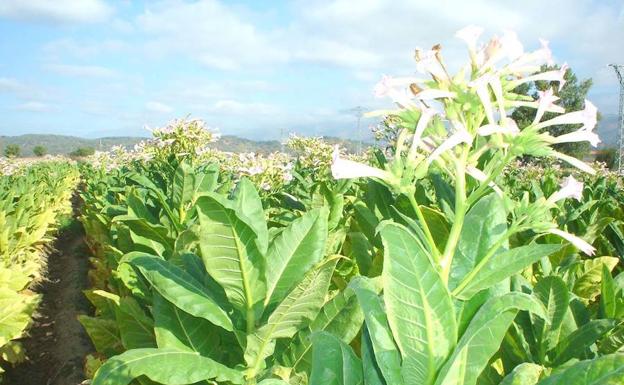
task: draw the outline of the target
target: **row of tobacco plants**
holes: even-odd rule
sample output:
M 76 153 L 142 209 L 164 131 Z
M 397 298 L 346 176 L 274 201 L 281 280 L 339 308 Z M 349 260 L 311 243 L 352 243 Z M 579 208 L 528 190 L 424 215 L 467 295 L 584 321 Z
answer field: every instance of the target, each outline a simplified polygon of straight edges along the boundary
M 565 70 L 541 71 L 541 64 L 551 61 L 548 46 L 527 53 L 512 32 L 477 48 L 479 29 L 471 26 L 457 34 L 468 43 L 470 60 L 455 76 L 448 73 L 439 47 L 416 53 L 417 68 L 429 78 L 384 78 L 375 89 L 378 96 L 390 96 L 398 109 L 381 111 L 392 140 L 385 151 L 377 150 L 367 159 L 348 157 L 318 141 L 295 138 L 290 144 L 295 157 L 279 153 L 268 156 L 224 154 L 203 146 L 216 138 L 199 121 L 178 121 L 154 132 L 154 137 L 129 153 L 99 154 L 95 163 L 83 166 L 83 221 L 92 253 L 91 290 L 86 293 L 97 312 L 80 318 L 98 352 L 89 359 L 94 385 L 155 384 L 373 384 L 404 385 L 541 384 L 615 384 L 624 382 L 624 282 L 621 259 L 624 249 L 624 193 L 619 178 L 554 150 L 552 144 L 577 141 L 595 142 L 596 108 L 587 100 L 583 111 L 566 112 L 556 103 Z M 520 84 L 536 80 L 551 81 L 555 88 L 542 92 L 538 100 L 514 92 Z M 516 107 L 535 108 L 536 118 L 529 126 L 520 128 L 507 115 Z M 562 160 L 566 168 L 521 165 L 518 159 Z M 570 134 L 551 136 L 546 128 L 566 123 L 580 128 Z
M 31 290 L 43 278 L 46 262 L 46 255 L 50 252 L 56 231 L 63 218 L 71 214 L 71 195 L 79 179 L 78 168 L 64 161 L 46 161 L 31 165 L 0 162 L 0 356 L 4 362 L 15 364 L 25 359 L 25 353 L 19 339 L 25 337 L 41 296 Z

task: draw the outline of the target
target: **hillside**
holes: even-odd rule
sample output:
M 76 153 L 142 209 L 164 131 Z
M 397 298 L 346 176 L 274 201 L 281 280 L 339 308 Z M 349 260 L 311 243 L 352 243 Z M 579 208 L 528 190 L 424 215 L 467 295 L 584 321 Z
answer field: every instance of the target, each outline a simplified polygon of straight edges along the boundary
M 142 140 L 147 139 L 142 137 L 108 137 L 93 139 L 82 138 L 73 136 L 56 135 L 26 134 L 18 136 L 0 136 L 0 149 L 3 151 L 6 145 L 13 144 L 19 145 L 21 149 L 21 156 L 32 156 L 34 146 L 41 145 L 46 147 L 49 154 L 67 154 L 75 150 L 80 147 L 91 147 L 99 151 L 106 151 L 116 145 L 120 145 L 130 148 Z M 235 136 L 229 135 L 223 135 L 220 140 L 212 145 L 214 147 L 224 151 L 237 152 L 250 152 L 269 153 L 275 151 L 279 151 L 282 147 L 279 141 L 275 140 L 265 141 L 256 141 Z M 331 137 L 325 139 L 330 143 L 338 143 L 345 147 L 351 152 L 355 152 L 358 147 L 358 142 L 354 141 Z
M 617 138 L 619 130 L 618 123 L 618 115 L 604 115 L 598 123 L 597 131 L 602 141 L 601 146 L 604 147 L 613 147 L 617 146 Z

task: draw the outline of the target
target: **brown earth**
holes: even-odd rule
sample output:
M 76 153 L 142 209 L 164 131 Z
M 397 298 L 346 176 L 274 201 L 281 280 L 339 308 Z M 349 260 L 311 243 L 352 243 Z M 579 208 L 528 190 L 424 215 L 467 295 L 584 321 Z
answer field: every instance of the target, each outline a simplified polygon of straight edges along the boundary
M 88 287 L 87 272 L 89 268 L 88 252 L 83 239 L 84 235 L 80 225 L 77 221 L 60 233 L 55 243 L 55 251 L 48 256 L 47 277 L 33 289 L 44 296 L 27 336 L 21 340 L 26 351 L 27 361 L 12 368 L 8 367 L 2 384 L 17 385 L 78 385 L 84 381 L 83 365 L 84 357 L 93 350 L 91 342 L 77 319 L 78 314 L 87 314 L 91 312 L 90 305 L 81 291 Z

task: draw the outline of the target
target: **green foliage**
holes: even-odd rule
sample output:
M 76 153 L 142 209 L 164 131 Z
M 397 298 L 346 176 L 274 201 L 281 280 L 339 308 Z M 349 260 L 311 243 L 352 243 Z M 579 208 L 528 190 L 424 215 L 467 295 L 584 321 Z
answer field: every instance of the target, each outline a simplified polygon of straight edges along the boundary
M 69 153 L 69 156 L 74 157 L 84 157 L 92 155 L 95 153 L 95 149 L 92 147 L 79 147 L 73 151 Z
M 4 155 L 9 158 L 14 158 L 19 157 L 21 153 L 21 149 L 20 146 L 14 144 L 10 144 L 5 147 L 4 151 Z
M 33 148 L 33 152 L 35 156 L 40 157 L 41 157 L 47 154 L 47 149 L 46 147 L 41 145 L 38 145 Z

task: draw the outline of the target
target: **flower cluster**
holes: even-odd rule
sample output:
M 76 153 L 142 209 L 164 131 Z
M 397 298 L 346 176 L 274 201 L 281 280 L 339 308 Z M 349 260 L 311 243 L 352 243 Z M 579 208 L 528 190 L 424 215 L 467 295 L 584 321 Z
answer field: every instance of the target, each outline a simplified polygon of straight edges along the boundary
M 566 64 L 556 70 L 542 71 L 542 64 L 552 65 L 552 55 L 547 42 L 542 39 L 540 49 L 527 53 L 515 33 L 507 31 L 500 37 L 496 36 L 479 47 L 478 40 L 483 31 L 480 27 L 470 26 L 459 31 L 456 36 L 467 43 L 470 59 L 457 74 L 450 74 L 443 59 L 441 47 L 437 45 L 426 51 L 417 49 L 415 57 L 417 70 L 424 76 L 397 78 L 384 76 L 374 89 L 376 97 L 389 97 L 399 109 L 377 111 L 368 115 L 382 115 L 397 132 L 391 160 L 381 169 L 335 156 L 331 170 L 335 178 L 374 177 L 398 193 L 414 196 L 416 182 L 425 177 L 433 169 L 445 174 L 455 183 L 461 210 L 465 210 L 490 189 L 503 196 L 503 192 L 495 183 L 496 179 L 515 159 L 525 156 L 559 159 L 587 173 L 596 173 L 592 167 L 578 159 L 556 151 L 552 146 L 558 143 L 588 141 L 595 147 L 600 140 L 593 130 L 597 121 L 597 108 L 587 99 L 583 111 L 566 112 L 558 103 L 558 94 L 565 82 Z M 556 82 L 558 87 L 540 92 L 538 100 L 517 92 L 519 85 L 537 80 Z M 521 130 L 511 116 L 511 112 L 518 107 L 535 108 L 536 116 L 532 123 Z M 579 130 L 555 137 L 545 131 L 551 125 L 582 125 Z M 568 179 L 564 188 L 549 203 L 571 196 L 568 191 L 579 186 Z M 472 178 L 480 186 L 473 191 L 467 191 L 467 177 Z M 543 120 L 545 111 L 560 114 L 551 119 Z M 544 227 L 545 231 L 555 230 L 553 225 Z M 589 248 L 583 246 L 584 251 L 589 253 Z
M 252 153 L 240 153 L 240 154 L 221 152 L 219 156 L 223 159 L 219 163 L 223 171 L 234 176 L 235 181 L 243 177 L 247 177 L 265 192 L 274 192 L 279 190 L 293 179 L 292 170 L 292 160 L 287 154 L 279 152 L 275 152 L 265 156 L 260 154 Z

